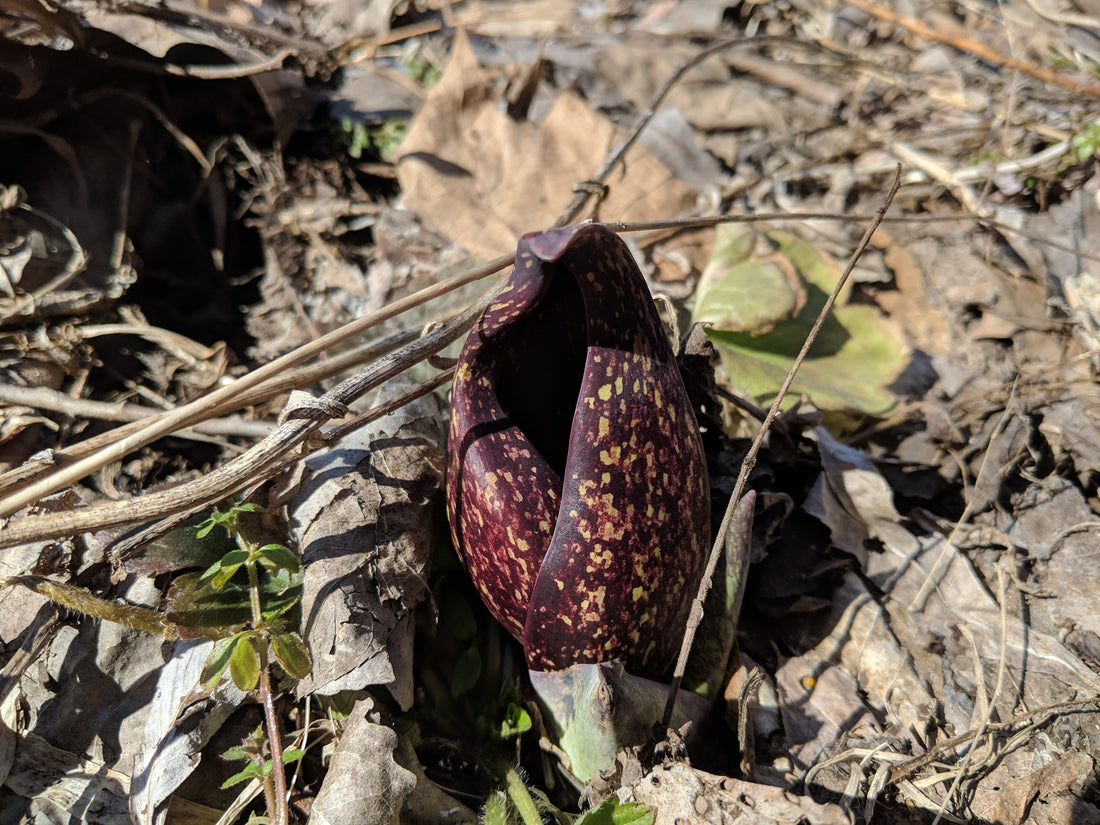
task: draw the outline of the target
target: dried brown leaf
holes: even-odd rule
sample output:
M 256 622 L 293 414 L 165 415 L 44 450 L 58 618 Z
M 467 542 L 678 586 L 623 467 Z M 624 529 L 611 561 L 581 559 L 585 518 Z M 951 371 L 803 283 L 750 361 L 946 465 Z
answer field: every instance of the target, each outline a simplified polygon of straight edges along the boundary
M 398 175 L 406 204 L 474 254 L 485 259 L 513 250 L 520 234 L 549 227 L 574 186 L 590 178 L 616 140 L 615 125 L 571 94 L 561 93 L 542 122 L 515 121 L 500 111 L 491 91 L 492 73 L 480 67 L 464 34 L 459 33 L 443 76 L 431 91 L 411 124 L 399 152 Z M 691 204 L 695 194 L 640 146 L 627 153 L 624 171 L 613 174 L 599 214 L 613 220 L 645 220 L 668 216 Z
M 381 419 L 373 429 L 308 462 L 309 473 L 291 513 L 305 563 L 302 627 L 315 662 L 312 674 L 298 684 L 299 696 L 315 692 L 327 694 L 385 684 L 404 708 L 412 703 L 411 651 L 412 611 L 427 594 L 426 576 L 434 537 L 432 523 L 435 500 L 441 489 L 443 449 L 436 404 L 430 397 L 403 410 L 401 420 L 391 416 Z

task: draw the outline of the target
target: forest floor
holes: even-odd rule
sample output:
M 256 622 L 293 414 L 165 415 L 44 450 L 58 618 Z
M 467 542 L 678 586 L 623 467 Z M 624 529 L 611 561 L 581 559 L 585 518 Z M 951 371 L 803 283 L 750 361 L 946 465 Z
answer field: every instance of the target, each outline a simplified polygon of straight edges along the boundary
M 593 822 L 660 821 L 1100 823 L 1100 5 L 1095 0 L 674 2 L 231 0 L 117 3 L 0 2 L 0 547 L 0 823 L 243 822 L 260 815 L 331 823 L 565 821 L 614 794 Z M 759 497 L 738 645 L 705 750 L 639 749 L 586 787 L 570 781 L 532 703 L 520 648 L 485 613 L 452 550 L 443 503 L 449 372 L 475 303 L 504 271 L 520 235 L 590 218 L 620 229 L 678 339 L 698 320 L 710 323 L 717 383 L 708 455 L 715 522 L 729 499 L 740 460 L 819 309 L 898 179 L 899 187 L 799 374 L 748 481 Z M 289 812 L 272 802 L 270 730 L 282 731 Z M 216 591 L 194 573 L 210 566 L 263 575 Z M 193 530 L 217 503 L 223 515 L 201 542 Z M 268 515 L 231 511 L 232 495 L 262 505 Z

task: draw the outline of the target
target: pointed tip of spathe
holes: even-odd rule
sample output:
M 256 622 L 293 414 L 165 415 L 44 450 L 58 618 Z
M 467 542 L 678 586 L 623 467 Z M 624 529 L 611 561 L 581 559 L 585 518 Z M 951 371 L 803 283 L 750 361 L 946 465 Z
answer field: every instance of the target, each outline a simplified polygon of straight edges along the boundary
M 520 255 L 525 248 L 543 262 L 556 262 L 566 249 L 581 235 L 600 235 L 617 237 L 613 232 L 601 224 L 589 222 L 562 227 L 541 232 L 528 233 L 519 240 Z

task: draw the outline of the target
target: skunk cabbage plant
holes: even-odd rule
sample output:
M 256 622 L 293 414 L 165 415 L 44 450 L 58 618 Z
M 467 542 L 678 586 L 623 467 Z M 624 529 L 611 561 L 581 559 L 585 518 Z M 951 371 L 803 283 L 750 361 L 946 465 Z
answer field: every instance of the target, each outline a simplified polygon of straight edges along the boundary
M 529 669 L 542 672 L 618 659 L 631 675 L 665 677 L 675 659 L 690 604 L 703 571 L 709 542 L 709 485 L 698 427 L 670 345 L 644 280 L 624 242 L 604 227 L 588 223 L 526 236 L 519 241 L 514 270 L 506 287 L 470 333 L 460 357 L 453 388 L 447 504 L 454 543 L 482 597 L 495 618 L 523 644 Z
M 625 244 L 611 231 L 590 223 L 522 237 L 510 281 L 470 333 L 460 357 L 453 388 L 447 487 L 448 516 L 455 546 L 490 612 L 523 645 L 532 685 L 575 775 L 583 781 L 611 763 L 619 746 L 640 744 L 660 719 L 669 687 L 654 680 L 667 677 L 677 654 L 692 600 L 704 571 L 709 543 L 709 483 L 698 427 L 670 345 L 641 274 Z M 709 648 L 689 678 L 702 695 L 680 691 L 672 724 L 704 719 L 728 661 L 747 557 L 753 498 L 747 496 L 725 544 L 724 584 L 711 590 L 706 621 L 717 620 L 695 652 Z

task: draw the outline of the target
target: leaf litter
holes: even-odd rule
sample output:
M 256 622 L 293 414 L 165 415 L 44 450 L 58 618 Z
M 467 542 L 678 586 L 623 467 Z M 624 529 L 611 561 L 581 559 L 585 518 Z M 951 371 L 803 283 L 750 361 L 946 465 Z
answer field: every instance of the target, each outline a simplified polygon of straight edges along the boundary
M 849 305 L 902 332 L 905 369 L 872 361 L 876 406 L 829 398 L 812 383 L 778 426 L 751 479 L 762 496 L 740 634 L 741 664 L 761 666 L 765 681 L 743 702 L 737 674 L 727 689 L 725 747 L 687 767 L 673 755 L 621 754 L 616 771 L 590 792 L 653 804 L 659 821 L 723 821 L 750 813 L 786 820 L 1085 822 L 1097 819 L 1095 705 L 1100 687 L 1097 555 L 1098 191 L 1094 145 L 1097 22 L 1088 4 L 922 7 L 913 15 L 863 1 L 830 8 L 812 4 L 622 3 L 591 7 L 538 3 L 366 4 L 358 18 L 339 4 L 105 7 L 27 3 L 6 12 L 5 144 L 0 294 L 0 491 L 11 497 L 36 476 L 116 438 L 104 408 L 126 402 L 133 418 L 152 419 L 355 317 L 378 310 L 483 258 L 511 251 L 518 233 L 550 226 L 575 186 L 587 181 L 673 68 L 719 37 L 742 38 L 683 77 L 654 125 L 600 189 L 597 217 L 615 222 L 717 213 L 772 213 L 755 231 L 787 233 L 819 260 L 845 260 L 900 160 L 904 186 L 850 287 Z M 387 480 L 415 478 L 411 528 L 362 539 L 333 574 L 314 564 L 318 599 L 302 605 L 316 670 L 297 693 L 349 691 L 281 705 L 286 732 L 307 754 L 291 771 L 294 816 L 332 821 L 470 821 L 488 793 L 463 739 L 456 711 L 519 683 L 511 653 L 458 598 L 458 570 L 427 571 L 439 443 L 421 439 L 442 413 L 420 411 L 408 426 L 357 446 L 368 466 L 323 494 L 356 505 L 348 525 L 322 528 L 336 540 L 361 540 Z M 259 784 L 218 790 L 237 767 L 217 756 L 247 740 L 261 720 L 257 703 L 197 686 L 205 646 L 84 620 L 9 586 L 3 600 L 2 821 L 203 822 L 256 805 Z M 254 441 L 256 435 L 195 432 L 131 448 L 31 514 L 59 513 L 201 479 Z M 162 606 L 163 579 L 129 574 L 116 555 L 129 538 L 118 525 L 5 549 L 4 576 L 47 575 L 135 605 Z M 688 319 L 716 231 L 660 228 L 626 236 L 640 262 Z M 530 740 L 519 740 L 529 785 L 566 809 L 578 800 Z M 209 410 L 274 424 L 290 386 Z M 368 140 L 357 158 L 349 147 L 393 118 L 407 126 L 395 163 Z M 389 324 L 398 342 L 471 300 L 469 294 Z M 357 362 L 353 343 L 345 360 L 301 375 L 293 388 L 321 393 Z M 728 424 L 769 397 L 728 370 L 726 391 L 752 395 L 724 412 Z M 407 430 L 425 452 L 389 459 L 384 444 Z M 259 496 L 278 505 L 297 482 L 288 476 Z M 435 682 L 462 658 L 465 676 L 440 693 Z M 819 213 L 846 221 L 784 220 L 777 212 Z M 739 758 L 731 745 L 744 715 L 752 720 Z M 50 405 L 13 391 L 50 390 Z M 844 414 L 814 428 L 818 409 Z

